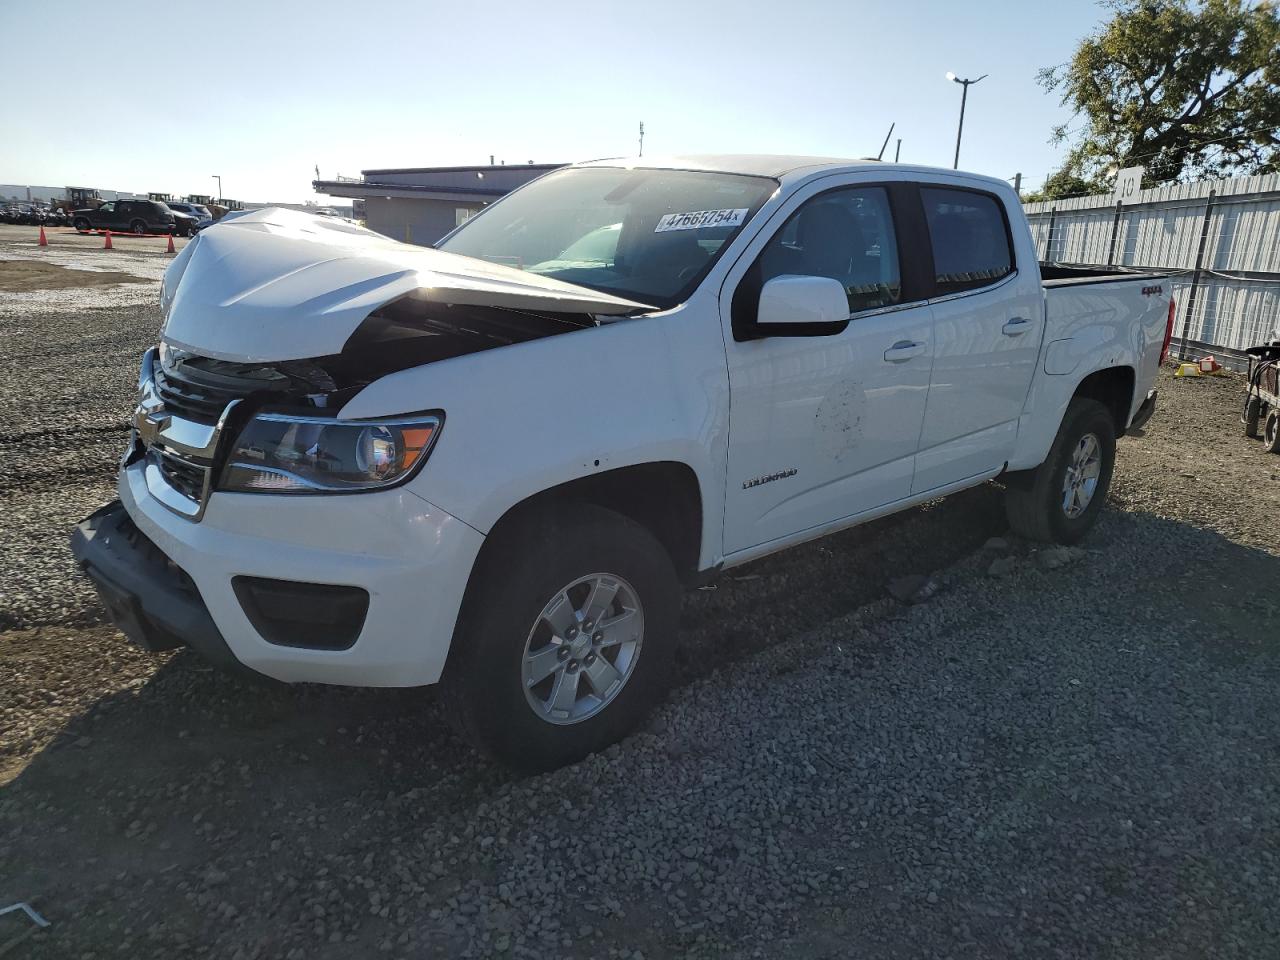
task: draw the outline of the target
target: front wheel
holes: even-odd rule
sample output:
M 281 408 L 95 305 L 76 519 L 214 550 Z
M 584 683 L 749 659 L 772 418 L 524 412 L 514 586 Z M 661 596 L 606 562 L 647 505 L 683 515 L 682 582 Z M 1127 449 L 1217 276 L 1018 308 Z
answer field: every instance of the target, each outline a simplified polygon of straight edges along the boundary
M 1106 498 L 1113 472 L 1115 457 L 1115 429 L 1111 414 L 1103 404 L 1091 399 L 1077 398 L 1069 405 L 1045 463 L 1034 470 L 1010 475 L 1006 490 L 1006 512 L 1012 530 L 1028 539 L 1069 544 L 1079 541 L 1093 526 Z
M 633 730 L 664 691 L 678 628 L 680 588 L 667 551 L 646 528 L 614 512 L 587 503 L 556 508 L 553 513 L 517 521 L 488 546 L 474 573 L 444 679 L 444 693 L 453 722 L 474 745 L 510 766 L 533 771 L 551 769 L 576 761 L 619 740 Z

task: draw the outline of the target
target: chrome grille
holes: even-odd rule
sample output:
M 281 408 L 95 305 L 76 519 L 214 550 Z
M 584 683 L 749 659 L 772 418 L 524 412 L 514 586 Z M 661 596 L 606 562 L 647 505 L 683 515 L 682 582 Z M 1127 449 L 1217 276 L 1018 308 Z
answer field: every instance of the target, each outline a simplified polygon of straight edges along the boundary
M 229 402 L 245 395 L 247 391 L 239 392 L 207 386 L 165 372 L 157 366 L 154 372 L 154 381 L 157 394 L 162 401 L 166 410 L 176 415 L 211 423 L 216 421 Z
M 165 481 L 178 492 L 195 503 L 201 502 L 205 495 L 210 476 L 210 467 L 204 466 L 155 447 L 149 451 L 149 461 L 157 467 Z
M 139 384 L 139 401 L 133 417 L 133 439 L 124 459 L 125 468 L 145 456 L 143 471 L 148 491 L 165 507 L 195 522 L 200 520 L 209 499 L 216 471 L 220 469 L 219 452 L 224 432 L 240 402 L 267 402 L 311 397 L 304 389 L 327 391 L 335 387 L 327 373 L 307 361 L 291 361 L 273 365 L 224 361 L 173 351 L 163 369 L 156 348 L 145 354 Z

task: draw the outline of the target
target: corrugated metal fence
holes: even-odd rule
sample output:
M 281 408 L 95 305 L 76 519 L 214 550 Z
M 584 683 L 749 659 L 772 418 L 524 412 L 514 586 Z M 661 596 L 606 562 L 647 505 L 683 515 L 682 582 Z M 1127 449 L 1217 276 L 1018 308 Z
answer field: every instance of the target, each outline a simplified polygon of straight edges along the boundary
M 1040 260 L 1064 264 L 1170 269 L 1180 271 L 1173 281 L 1179 310 L 1175 325 L 1175 353 L 1186 338 L 1185 354 L 1211 349 L 1234 353 L 1267 339 L 1280 325 L 1280 175 L 1261 176 L 1173 185 L 1140 191 L 1134 202 L 1120 205 L 1106 195 L 1025 204 Z

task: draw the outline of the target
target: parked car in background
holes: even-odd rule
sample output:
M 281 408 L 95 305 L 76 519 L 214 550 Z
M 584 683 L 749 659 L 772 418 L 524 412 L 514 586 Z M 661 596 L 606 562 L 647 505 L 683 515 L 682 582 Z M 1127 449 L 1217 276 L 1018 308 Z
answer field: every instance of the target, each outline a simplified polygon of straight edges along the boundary
M 180 202 L 170 202 L 166 205 L 176 214 L 180 214 L 193 218 L 190 233 L 195 233 L 214 222 L 213 216 L 207 207 L 199 204 L 182 201 Z
M 173 215 L 175 219 L 175 224 L 173 232 L 175 236 L 185 237 L 194 236 L 199 228 L 198 219 L 191 215 L 177 211 L 173 211 Z
M 1035 540 L 1075 543 L 1093 527 L 1108 493 L 1118 437 L 1145 424 L 1156 406 L 1154 378 L 1168 351 L 1174 309 L 1167 275 L 1041 266 L 1019 198 L 1007 182 L 947 169 L 809 158 L 717 156 L 595 162 L 555 171 L 496 201 L 429 250 L 398 243 L 347 223 L 273 208 L 243 214 L 185 246 L 164 277 L 160 342 L 143 357 L 139 396 L 114 502 L 79 525 L 72 546 L 122 631 L 149 650 L 188 644 L 213 662 L 287 681 L 377 686 L 443 685 L 449 711 L 467 737 L 508 763 L 538 770 L 576 760 L 627 735 L 661 694 L 676 650 L 681 589 L 775 552 L 999 477 L 1013 530 Z
M 96 208 L 81 208 L 73 212 L 73 224 L 81 233 L 93 229 L 135 233 L 141 235 L 151 233 L 174 233 L 179 231 L 178 217 L 164 203 L 148 200 L 117 200 L 106 202 Z M 185 217 L 182 229 L 189 230 L 195 218 Z

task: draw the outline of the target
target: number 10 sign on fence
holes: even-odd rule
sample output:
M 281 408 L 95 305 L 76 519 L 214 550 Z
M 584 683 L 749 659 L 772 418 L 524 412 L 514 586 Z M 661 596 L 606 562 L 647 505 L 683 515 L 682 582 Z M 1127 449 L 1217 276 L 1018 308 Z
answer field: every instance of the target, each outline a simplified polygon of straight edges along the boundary
M 1117 202 L 1134 203 L 1141 188 L 1141 181 L 1144 170 L 1141 166 L 1122 169 L 1118 171 L 1114 194 L 1114 198 Z

